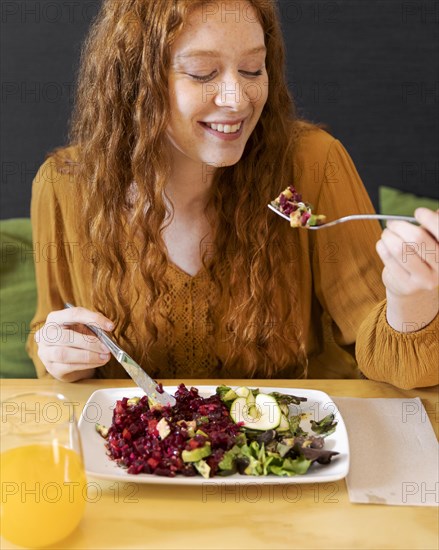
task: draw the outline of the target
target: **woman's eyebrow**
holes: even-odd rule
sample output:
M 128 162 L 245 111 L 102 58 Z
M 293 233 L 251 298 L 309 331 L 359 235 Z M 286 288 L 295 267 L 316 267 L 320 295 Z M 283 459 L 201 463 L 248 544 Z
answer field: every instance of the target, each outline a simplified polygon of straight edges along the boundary
M 184 51 L 176 56 L 177 60 L 186 58 L 191 57 L 199 57 L 204 56 L 215 57 L 219 57 L 221 54 L 221 52 L 216 50 L 187 50 L 189 51 Z M 266 46 L 260 46 L 250 49 L 243 53 L 244 56 L 262 52 L 266 52 Z

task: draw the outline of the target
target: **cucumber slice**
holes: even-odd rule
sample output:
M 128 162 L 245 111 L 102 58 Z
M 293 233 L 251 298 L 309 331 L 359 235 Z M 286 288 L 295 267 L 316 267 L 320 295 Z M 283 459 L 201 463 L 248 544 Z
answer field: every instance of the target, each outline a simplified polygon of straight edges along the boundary
M 253 419 L 258 419 L 260 416 L 258 409 L 255 404 L 250 406 L 249 407 L 248 403 L 247 401 L 248 413 Z
M 233 402 L 230 410 L 230 414 L 232 418 L 236 423 L 240 422 L 245 427 L 250 429 L 263 431 L 277 428 L 280 423 L 282 414 L 279 406 L 275 398 L 267 394 L 259 393 L 255 399 L 255 403 L 251 408 L 248 406 L 246 398 L 242 397 L 238 398 Z M 252 416 L 251 411 L 254 415 L 254 407 L 256 410 L 256 416 Z
M 244 422 L 244 414 L 246 418 L 249 416 L 249 412 L 246 399 L 245 397 L 239 397 L 233 401 L 230 410 L 230 414 L 235 423 Z

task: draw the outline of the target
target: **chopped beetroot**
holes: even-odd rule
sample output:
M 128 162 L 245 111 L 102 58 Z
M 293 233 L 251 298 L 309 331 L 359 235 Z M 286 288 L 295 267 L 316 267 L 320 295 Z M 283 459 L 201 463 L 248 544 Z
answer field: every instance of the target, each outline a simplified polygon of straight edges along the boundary
M 162 476 L 173 477 L 178 474 L 186 476 L 196 476 L 197 472 L 192 464 L 183 462 L 181 455 L 182 451 L 195 449 L 209 443 L 211 447 L 211 454 L 206 460 L 211 469 L 211 477 L 217 471 L 218 465 L 226 451 L 233 447 L 236 435 L 240 432 L 240 426 L 231 419 L 227 408 L 218 395 L 202 398 L 196 388 L 188 388 L 181 383 L 175 394 L 176 404 L 172 407 L 156 408 L 150 409 L 147 397 L 142 397 L 136 404 L 130 404 L 127 398 L 117 401 L 113 414 L 113 420 L 108 432 L 107 447 L 109 456 L 131 474 L 149 473 Z M 156 426 L 162 418 L 166 419 L 171 432 L 161 440 Z M 203 433 L 195 433 L 190 430 L 189 422 L 193 426 L 194 421 L 196 426 L 195 432 L 200 429 Z
M 321 225 L 325 223 L 325 216 L 321 215 L 314 215 L 311 220 L 312 210 L 312 206 L 308 203 L 302 201 L 302 195 L 291 185 L 284 190 L 271 204 L 282 213 L 290 217 L 291 221 L 291 226 L 294 227 L 317 225 Z
M 306 225 L 306 224 L 308 220 L 311 216 L 308 212 L 304 212 L 301 217 L 300 220 L 302 225 Z

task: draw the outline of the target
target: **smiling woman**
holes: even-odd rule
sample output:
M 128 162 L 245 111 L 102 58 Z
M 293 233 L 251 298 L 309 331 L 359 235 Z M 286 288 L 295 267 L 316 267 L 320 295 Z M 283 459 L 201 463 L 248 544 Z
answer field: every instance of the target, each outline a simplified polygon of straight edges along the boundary
M 405 225 L 386 230 L 381 241 L 393 260 L 386 260 L 386 281 L 401 268 L 411 277 L 410 284 L 388 284 L 387 302 L 381 279 L 382 266 L 373 249 L 381 231 L 376 223 L 360 222 L 353 233 L 336 228 L 315 236 L 295 231 L 267 209 L 268 203 L 290 184 L 329 219 L 373 209 L 348 153 L 336 139 L 317 127 L 298 119 L 285 79 L 283 42 L 275 2 L 260 0 L 212 2 L 193 0 L 105 0 L 85 44 L 69 146 L 52 152 L 38 173 L 33 186 L 32 212 L 34 240 L 54 252 L 36 264 L 39 299 L 28 347 L 39 374 L 72 381 L 88 377 L 122 377 L 126 374 L 83 326 L 94 322 L 113 332 L 120 344 L 154 377 L 359 377 L 361 371 L 370 377 L 407 387 L 437 383 L 436 363 L 430 352 L 434 345 L 437 305 L 433 296 L 437 264 L 420 257 L 421 243 L 436 247 L 435 214 L 426 210 L 417 217 L 426 229 Z M 419 246 L 404 267 L 398 257 L 402 236 Z M 66 301 L 82 306 L 64 311 Z
M 197 10 L 190 17 L 183 32 L 172 46 L 169 82 L 171 119 L 168 134 L 174 147 L 186 158 L 192 158 L 198 166 L 200 162 L 216 166 L 229 166 L 237 163 L 242 157 L 245 145 L 256 126 L 268 97 L 268 77 L 265 65 L 266 51 L 263 28 L 253 20 L 239 18 L 229 21 L 220 10 L 214 14 L 203 25 L 204 10 Z M 202 49 L 205 44 L 209 44 L 209 49 Z M 222 47 L 224 42 L 228 45 L 227 50 Z

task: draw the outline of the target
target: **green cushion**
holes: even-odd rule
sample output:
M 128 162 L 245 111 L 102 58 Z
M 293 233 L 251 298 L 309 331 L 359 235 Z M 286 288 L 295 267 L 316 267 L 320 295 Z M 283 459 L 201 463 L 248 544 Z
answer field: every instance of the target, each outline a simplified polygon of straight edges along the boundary
M 413 194 L 397 190 L 398 189 L 382 186 L 379 189 L 379 194 L 380 212 L 384 214 L 401 215 L 405 215 L 412 216 L 417 207 L 426 207 L 435 210 L 439 209 L 439 201 L 435 199 L 418 196 Z
M 26 340 L 30 330 L 29 326 L 36 309 L 36 289 L 31 226 L 30 218 L 0 220 L 1 261 L 0 268 L 0 302 L 1 306 L 0 311 L 1 342 L 0 351 L 0 378 L 36 378 L 35 368 L 25 349 Z

